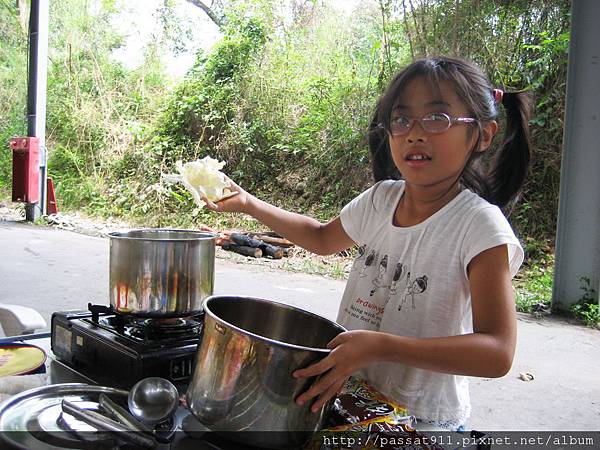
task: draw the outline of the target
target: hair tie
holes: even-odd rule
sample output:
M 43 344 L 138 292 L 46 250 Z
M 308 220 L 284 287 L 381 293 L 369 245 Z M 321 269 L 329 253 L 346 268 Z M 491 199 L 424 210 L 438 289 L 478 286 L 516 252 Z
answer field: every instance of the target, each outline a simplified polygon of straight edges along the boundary
M 504 93 L 505 92 L 500 89 L 494 89 L 493 92 L 494 100 L 496 104 L 501 104 L 503 99 Z

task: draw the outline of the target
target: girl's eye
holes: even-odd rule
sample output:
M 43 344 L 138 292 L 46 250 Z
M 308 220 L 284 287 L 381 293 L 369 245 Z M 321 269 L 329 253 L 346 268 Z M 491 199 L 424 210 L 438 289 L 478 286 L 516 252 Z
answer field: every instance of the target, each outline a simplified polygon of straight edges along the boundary
M 410 120 L 408 117 L 404 116 L 400 116 L 398 117 L 392 118 L 392 123 L 397 125 L 398 126 L 406 127 L 409 126 Z
M 448 117 L 443 113 L 432 113 L 427 115 L 423 118 L 425 121 L 434 122 L 446 122 L 448 121 Z

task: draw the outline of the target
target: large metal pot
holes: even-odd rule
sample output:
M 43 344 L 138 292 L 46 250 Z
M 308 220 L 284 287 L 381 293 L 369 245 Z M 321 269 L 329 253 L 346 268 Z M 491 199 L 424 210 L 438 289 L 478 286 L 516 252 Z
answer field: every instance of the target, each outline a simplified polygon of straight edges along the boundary
M 111 307 L 118 312 L 145 317 L 154 317 L 158 318 L 183 316 L 202 311 L 202 300 L 213 293 L 214 279 L 215 236 L 209 233 L 186 230 L 164 229 L 139 229 L 122 232 L 110 233 L 110 269 L 109 282 Z
M 345 329 L 336 323 L 306 311 L 268 300 L 239 296 L 211 296 L 204 300 L 204 332 L 197 351 L 194 373 L 186 394 L 187 405 L 197 419 L 213 431 L 253 431 L 258 433 L 228 433 L 228 437 L 238 437 L 251 444 L 259 447 L 286 448 L 301 445 L 309 434 L 322 428 L 331 402 L 322 407 L 318 413 L 309 412 L 310 404 L 298 405 L 293 401 L 314 382 L 314 378 L 296 379 L 291 375 L 294 370 L 308 366 L 329 354 L 326 344 Z

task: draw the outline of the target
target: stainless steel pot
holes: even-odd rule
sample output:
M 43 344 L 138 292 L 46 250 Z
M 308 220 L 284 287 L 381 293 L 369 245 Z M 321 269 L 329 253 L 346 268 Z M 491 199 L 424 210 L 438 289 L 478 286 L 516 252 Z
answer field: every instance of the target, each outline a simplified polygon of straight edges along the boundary
M 213 293 L 214 279 L 215 236 L 209 233 L 186 230 L 162 229 L 139 229 L 123 232 L 110 233 L 110 273 L 109 277 L 110 301 L 112 308 L 119 312 L 145 317 L 175 317 L 188 315 L 202 310 L 202 300 Z
M 260 432 L 240 435 L 232 433 L 226 436 L 243 438 L 245 442 L 261 447 L 280 448 L 295 447 L 305 442 L 307 434 L 321 429 L 331 404 L 325 404 L 318 413 L 309 412 L 310 404 L 299 406 L 293 400 L 308 388 L 316 379 L 296 379 L 291 375 L 294 370 L 308 366 L 329 354 L 326 344 L 345 329 L 334 322 L 300 309 L 263 299 L 239 296 L 212 296 L 205 299 L 203 306 L 205 312 L 203 336 L 197 350 L 195 369 L 186 394 L 187 405 L 197 419 L 213 431 L 256 431 Z

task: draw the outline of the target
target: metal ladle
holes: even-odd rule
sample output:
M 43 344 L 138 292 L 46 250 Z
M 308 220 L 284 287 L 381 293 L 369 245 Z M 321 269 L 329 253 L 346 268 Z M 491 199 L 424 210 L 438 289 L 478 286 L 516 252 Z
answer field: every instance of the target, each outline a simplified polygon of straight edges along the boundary
M 160 377 L 149 377 L 141 380 L 132 387 L 128 395 L 128 406 L 131 413 L 134 417 L 143 422 L 150 425 L 154 425 L 163 421 L 171 416 L 175 411 L 179 405 L 179 395 L 177 389 L 172 383 L 165 379 Z

